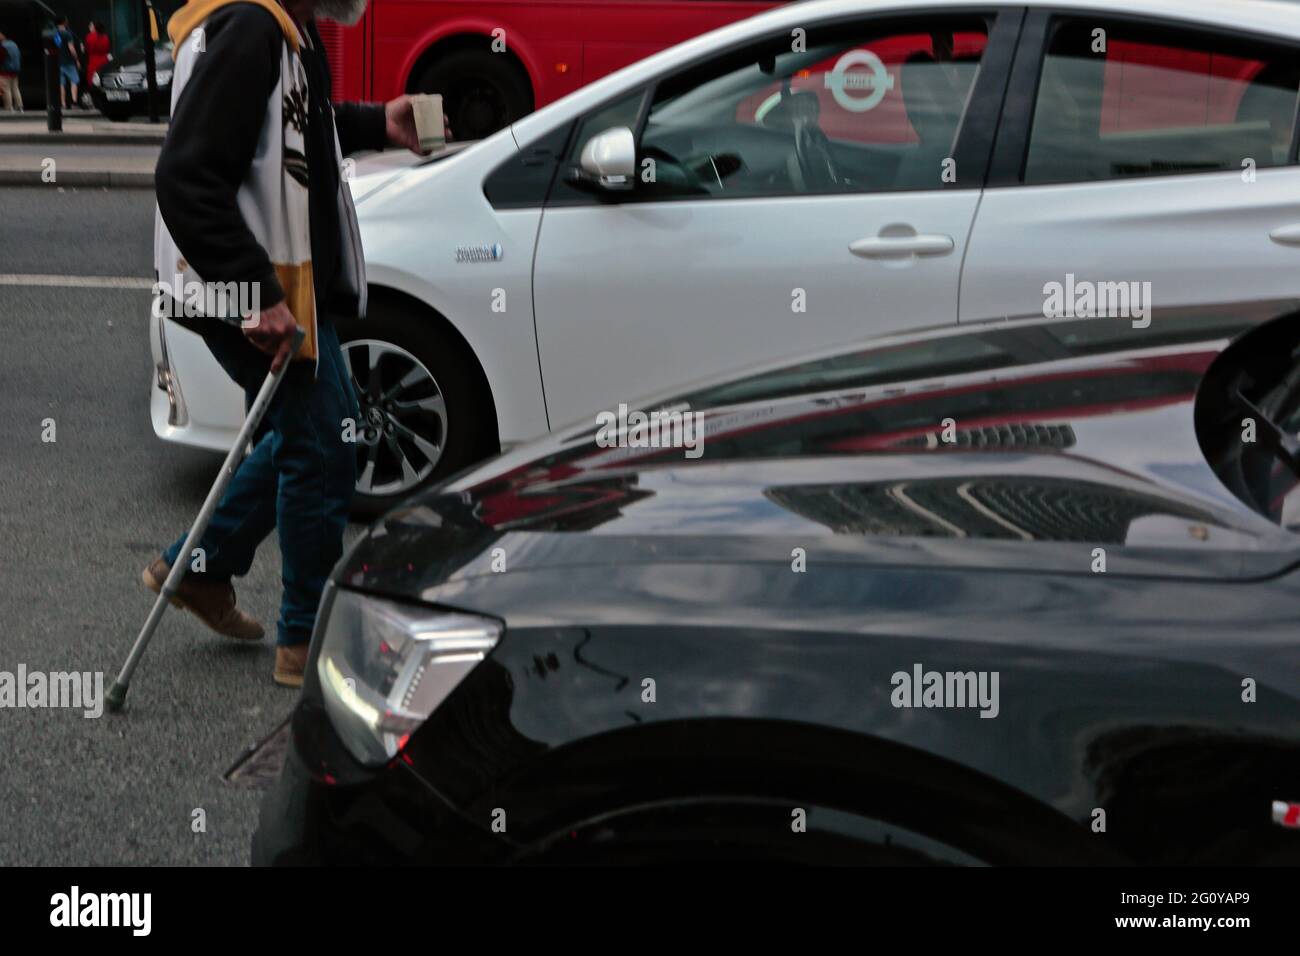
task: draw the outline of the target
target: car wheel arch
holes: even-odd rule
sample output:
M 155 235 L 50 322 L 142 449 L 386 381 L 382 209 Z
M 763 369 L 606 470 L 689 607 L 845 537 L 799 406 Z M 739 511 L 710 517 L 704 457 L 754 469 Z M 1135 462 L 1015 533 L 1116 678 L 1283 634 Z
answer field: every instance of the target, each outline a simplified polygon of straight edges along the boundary
M 936 862 L 960 862 L 962 856 L 997 864 L 1032 865 L 1066 857 L 1081 863 L 1123 865 L 1131 861 L 1094 838 L 1084 822 L 1072 820 L 1032 796 L 943 757 L 876 736 L 782 720 L 710 719 L 650 722 L 597 734 L 548 751 L 525 769 L 469 801 L 461 810 L 466 819 L 489 821 L 493 807 L 513 808 L 509 828 L 520 859 L 544 858 L 562 846 L 566 838 L 597 825 L 700 802 L 748 807 L 758 803 L 786 807 L 785 824 L 793 808 L 818 808 L 897 828 L 954 851 L 948 860 L 939 855 Z M 566 804 L 561 794 L 582 793 L 581 804 Z
M 491 440 L 499 449 L 500 441 L 499 416 L 496 404 L 496 397 L 489 377 L 477 352 L 455 323 L 432 305 L 408 292 L 389 286 L 370 284 L 368 288 L 368 312 L 373 313 L 380 310 L 422 315 L 442 334 L 454 342 L 468 360 L 468 368 L 475 382 L 483 407 L 490 417 L 486 424 L 490 429 Z M 360 324 L 364 328 L 365 320 Z

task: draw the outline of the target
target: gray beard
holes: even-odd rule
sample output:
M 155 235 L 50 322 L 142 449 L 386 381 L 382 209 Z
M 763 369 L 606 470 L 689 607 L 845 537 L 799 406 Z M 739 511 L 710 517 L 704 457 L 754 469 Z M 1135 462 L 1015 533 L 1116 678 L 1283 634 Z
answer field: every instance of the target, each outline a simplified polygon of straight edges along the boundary
M 367 0 L 317 0 L 314 12 L 317 17 L 322 17 L 334 20 L 346 26 L 354 25 L 360 20 L 365 11 Z

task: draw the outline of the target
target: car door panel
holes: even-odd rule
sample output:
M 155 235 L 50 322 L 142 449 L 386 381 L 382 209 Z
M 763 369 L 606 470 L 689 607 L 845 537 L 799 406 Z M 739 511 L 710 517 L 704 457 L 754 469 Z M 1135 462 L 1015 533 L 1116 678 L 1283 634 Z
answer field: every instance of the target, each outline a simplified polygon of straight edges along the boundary
M 1300 295 L 1300 247 L 1289 241 L 1300 218 L 1300 170 L 1295 166 L 1294 135 L 1298 83 L 1294 51 L 1275 41 L 1216 33 L 1170 21 L 1135 18 L 1080 22 L 1080 28 L 1107 34 L 1108 52 L 1092 58 L 1069 39 L 1070 18 L 1036 10 L 1028 15 L 1010 83 L 989 183 L 976 218 L 962 276 L 960 315 L 962 322 L 1046 313 L 1051 284 L 1147 283 L 1154 322 L 1162 308 L 1290 298 Z
M 675 77 L 657 84 L 639 142 L 639 170 L 653 159 L 660 178 L 632 195 L 597 198 L 557 185 L 543 214 L 534 269 L 534 298 L 539 355 L 553 427 L 660 389 L 770 359 L 899 329 L 956 322 L 961 263 L 979 199 L 991 136 L 959 126 L 962 114 L 984 118 L 1001 99 L 1021 14 L 1018 9 L 978 24 L 988 32 L 981 64 L 971 67 L 981 48 L 965 25 L 973 15 L 927 12 L 924 23 L 897 26 L 897 14 L 856 46 L 817 48 L 812 29 L 807 61 L 783 81 L 780 68 L 761 68 L 737 101 L 691 97 L 708 85 L 674 87 Z M 806 162 L 788 145 L 810 124 L 818 126 L 833 171 L 829 184 L 807 178 Z M 953 74 L 952 90 L 963 99 L 934 103 L 918 80 L 902 81 L 904 65 L 917 77 Z M 592 135 L 620 114 L 608 105 L 577 139 Z M 922 123 L 934 127 L 929 109 L 950 125 L 927 144 Z M 899 169 L 911 160 L 924 163 L 908 186 L 900 185 Z M 833 71 L 820 76 L 811 66 L 820 63 Z M 864 108 L 876 85 L 881 96 Z M 838 169 L 836 157 L 854 158 Z
M 1300 221 L 1300 169 L 1258 170 L 1256 181 L 1247 186 L 1237 172 L 1146 180 L 986 190 L 971 238 L 962 280 L 960 314 L 962 321 L 1043 314 L 1046 296 L 1043 286 L 1074 276 L 1074 282 L 1149 282 L 1156 321 L 1161 308 L 1300 297 L 1300 246 L 1285 239 Z
M 980 192 L 974 191 L 892 194 L 863 197 L 824 197 L 630 204 L 603 207 L 547 209 L 543 219 L 534 282 L 540 356 L 552 423 L 556 426 L 665 387 L 788 354 L 848 342 L 903 326 L 950 323 L 955 320 L 959 263 Z M 946 235 L 953 245 L 948 255 L 902 255 L 868 261 L 851 252 L 851 244 L 899 228 L 901 223 L 921 234 Z

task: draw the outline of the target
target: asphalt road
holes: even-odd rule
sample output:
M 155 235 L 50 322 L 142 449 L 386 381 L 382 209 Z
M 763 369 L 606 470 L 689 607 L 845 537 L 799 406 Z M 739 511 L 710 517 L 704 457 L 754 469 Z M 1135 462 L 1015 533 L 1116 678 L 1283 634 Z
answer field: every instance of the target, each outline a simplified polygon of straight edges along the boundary
M 38 274 L 59 273 L 77 275 L 152 277 L 153 192 L 136 189 L 110 190 L 106 188 L 76 189 L 53 186 L 22 188 L 0 187 L 0 274 Z M 137 323 L 147 334 L 142 317 Z M 146 336 L 144 359 L 148 359 Z
M 152 375 L 147 323 L 150 301 L 148 289 L 14 285 L 14 275 L 151 276 L 153 194 L 146 190 L 10 189 L 0 189 L 0 386 L 5 411 L 0 469 L 0 671 L 102 671 L 107 691 L 152 603 L 138 578 L 142 567 L 193 520 L 220 463 L 220 456 L 162 443 L 152 433 L 147 404 Z M 244 864 L 261 795 L 225 784 L 220 777 L 240 753 L 288 715 L 296 694 L 272 684 L 273 637 L 256 647 L 237 646 L 211 634 L 187 614 L 172 609 L 167 615 L 133 682 L 129 713 L 86 720 L 78 710 L 0 709 L 0 864 Z M 251 574 L 238 585 L 239 603 L 260 618 L 272 634 L 279 594 L 279 554 L 274 538 L 265 543 Z M 43 419 L 55 420 L 55 442 L 42 442 Z M 207 832 L 193 832 L 197 809 L 204 810 Z

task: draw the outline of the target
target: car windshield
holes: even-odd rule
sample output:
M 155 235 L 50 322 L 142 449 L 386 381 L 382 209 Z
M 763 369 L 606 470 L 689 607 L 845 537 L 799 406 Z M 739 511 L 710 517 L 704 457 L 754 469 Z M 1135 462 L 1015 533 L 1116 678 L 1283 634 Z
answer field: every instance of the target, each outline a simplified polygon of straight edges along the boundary
M 1011 355 L 993 339 L 966 335 L 938 337 L 914 343 L 856 351 L 785 367 L 776 371 L 742 379 L 690 396 L 685 400 L 694 408 L 708 407 L 764 400 L 829 390 L 870 386 L 943 374 L 955 374 L 1005 366 L 1014 363 Z
M 730 71 L 675 95 L 664 96 L 658 101 L 656 121 L 670 123 L 688 119 L 692 122 L 700 122 L 710 117 L 720 120 L 733 120 L 738 103 L 762 85 L 793 78 L 799 71 L 832 57 L 845 46 L 841 44 L 826 44 L 801 53 L 788 52 L 753 62 L 746 67 Z
M 1195 308 L 1165 311 L 1160 322 L 1138 334 L 1130 324 L 1091 319 L 1052 322 L 995 324 L 953 334 L 947 332 L 897 343 L 865 344 L 859 348 L 738 378 L 673 400 L 697 409 L 841 390 L 957 375 L 1039 361 L 1049 361 L 1133 348 L 1147 348 L 1228 338 L 1278 313 L 1278 305 L 1264 302 L 1253 308 L 1236 309 L 1230 315 L 1218 308 Z
M 137 58 L 143 59 L 143 46 L 137 36 L 116 55 L 118 60 L 127 60 Z M 163 54 L 170 57 L 173 46 L 170 40 L 160 40 L 154 44 L 156 54 Z

